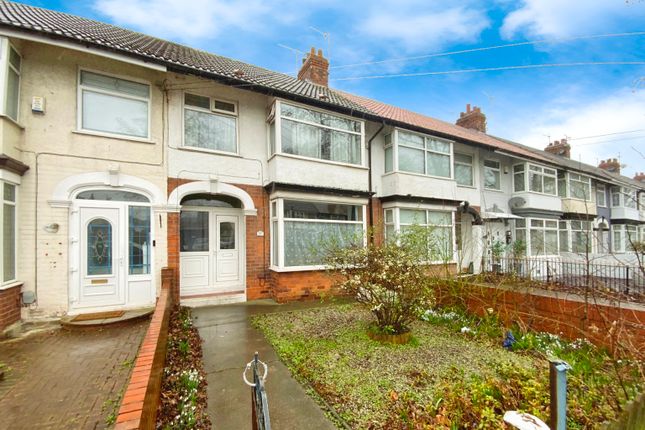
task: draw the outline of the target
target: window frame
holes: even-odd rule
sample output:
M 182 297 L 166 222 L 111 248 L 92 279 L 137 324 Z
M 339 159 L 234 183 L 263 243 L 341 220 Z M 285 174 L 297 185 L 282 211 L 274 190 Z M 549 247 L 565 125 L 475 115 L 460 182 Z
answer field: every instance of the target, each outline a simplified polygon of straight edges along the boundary
M 592 192 L 591 177 L 582 174 L 571 172 L 567 172 L 567 198 L 581 201 L 592 202 L 594 200 Z M 572 181 L 580 184 L 585 183 L 587 187 L 588 193 L 587 199 L 582 199 L 578 197 L 574 197 L 572 191 Z M 572 179 L 572 176 L 576 176 L 580 179 Z M 586 181 L 582 180 L 586 178 Z
M 152 143 L 152 86 L 151 82 L 147 80 L 119 74 L 116 74 L 94 69 L 79 67 L 77 71 L 77 118 L 76 131 L 79 133 L 118 139 Z M 147 134 L 145 137 L 109 132 L 87 129 L 83 128 L 83 90 L 85 89 L 97 93 L 119 97 L 132 100 L 143 101 L 147 102 Z M 82 72 L 87 72 L 111 78 L 123 80 L 146 85 L 148 88 L 148 97 L 146 98 L 125 94 L 103 89 L 82 85 L 81 80 Z
M 395 128 L 392 132 L 393 136 L 391 140 L 393 148 L 393 170 L 386 173 L 401 173 L 445 180 L 454 180 L 454 141 L 427 134 L 400 128 Z M 399 162 L 399 148 L 402 147 L 422 151 L 424 155 L 423 161 L 424 165 L 424 173 L 401 170 Z M 449 176 L 432 175 L 427 173 L 427 153 L 430 153 L 449 157 Z M 423 148 L 411 146 L 411 145 L 400 144 L 399 133 L 401 132 L 416 135 L 423 138 L 424 144 Z M 431 149 L 428 149 L 428 140 L 435 140 L 449 145 L 449 152 L 442 152 Z
M 612 224 L 610 229 L 611 231 L 611 248 L 612 252 L 617 253 L 625 253 L 634 252 L 634 250 L 629 248 L 630 247 L 629 240 L 629 235 L 628 230 L 634 231 L 636 240 L 637 242 L 640 236 L 639 226 L 631 224 Z M 620 239 L 620 245 L 619 250 L 616 246 L 616 235 L 618 235 Z
M 476 188 L 475 173 L 475 155 L 467 152 L 454 151 L 453 147 L 453 176 L 456 183 L 458 187 Z M 461 184 L 457 181 L 456 174 L 456 165 L 458 164 L 461 166 L 466 166 L 470 167 L 471 175 L 471 184 Z M 470 157 L 471 161 L 469 165 L 465 163 L 457 160 L 457 155 Z M 500 186 L 501 184 L 501 175 L 500 177 Z
M 599 207 L 607 207 L 608 205 L 607 206 L 606 186 L 603 184 L 596 184 L 596 205 Z M 602 197 L 603 195 L 602 201 L 602 205 L 598 197 L 601 190 L 602 188 Z
M 488 158 L 485 158 L 482 163 L 483 169 L 482 167 L 483 181 L 483 189 L 491 191 L 502 191 L 502 161 Z M 490 169 L 497 172 L 499 177 L 499 188 L 487 187 L 486 184 L 486 169 Z M 498 167 L 497 168 L 488 166 L 486 166 L 486 162 L 492 162 L 497 163 Z
M 270 254 L 270 270 L 278 272 L 289 272 L 319 270 L 324 270 L 328 268 L 326 265 L 321 264 L 290 266 L 285 266 L 285 230 L 284 225 L 285 221 L 309 222 L 322 223 L 337 223 L 361 225 L 364 237 L 363 244 L 366 245 L 367 241 L 367 203 L 364 199 L 336 198 L 328 196 L 322 196 L 300 195 L 288 193 L 279 193 L 270 197 L 269 202 L 270 221 L 269 226 L 270 241 L 269 242 Z M 318 220 L 303 218 L 286 218 L 284 215 L 284 200 L 293 200 L 303 202 L 338 204 L 361 207 L 361 221 L 323 220 Z M 277 224 L 277 232 L 275 231 L 274 222 Z M 274 240 L 278 241 L 277 245 L 274 250 L 275 243 Z M 278 256 L 275 255 L 275 250 L 277 250 Z
M 239 103 L 233 100 L 205 95 L 187 90 L 181 92 L 181 125 L 182 129 L 181 142 L 181 149 L 193 151 L 204 152 L 222 155 L 236 156 L 240 156 L 240 150 Z M 235 152 L 191 146 L 186 144 L 185 109 L 208 114 L 235 118 Z M 201 97 L 205 97 L 209 99 L 209 109 L 201 108 L 196 106 L 186 105 L 185 101 L 187 94 Z M 235 113 L 213 108 L 215 101 L 219 101 L 233 104 L 235 108 Z
M 269 107 L 267 115 L 267 152 L 269 161 L 275 156 L 279 155 L 285 157 L 293 158 L 354 168 L 367 169 L 367 162 L 365 142 L 365 132 L 366 126 L 364 121 L 351 116 L 319 108 L 289 100 L 276 99 Z M 358 135 L 360 136 L 360 163 L 356 164 L 306 156 L 286 153 L 282 151 L 282 135 L 281 131 L 282 121 L 282 103 L 304 109 L 335 116 L 356 122 L 360 124 L 361 131 L 357 132 L 329 127 L 318 124 L 291 118 L 287 120 L 305 124 L 312 126 L 329 129 L 335 131 Z M 273 134 L 273 139 L 274 147 L 272 152 L 271 138 Z
M 0 229 L 0 246 L 4 247 L 4 206 L 7 204 L 14 207 L 14 224 L 13 222 L 14 236 L 13 250 L 14 256 L 14 266 L 13 270 L 14 274 L 14 278 L 4 281 L 4 261 L 1 262 L 0 267 L 0 291 L 6 287 L 10 287 L 18 281 L 18 220 L 19 216 L 18 211 L 19 189 L 19 184 L 4 179 L 0 179 L 0 188 L 1 196 L 0 203 L 0 221 L 2 221 L 3 228 Z M 15 193 L 14 201 L 4 200 L 4 189 L 5 185 L 13 185 Z
M 4 117 L 5 117 L 19 125 L 20 123 L 20 110 L 21 88 L 22 79 L 23 59 L 21 52 L 16 47 L 8 38 L 5 38 L 6 42 L 6 47 L 3 48 L 6 63 L 4 66 L 3 74 L 4 74 L 2 85 L 3 89 L 2 90 L 3 94 L 1 111 Z M 9 78 L 9 69 L 13 70 L 18 75 L 18 91 L 16 103 L 17 103 L 16 110 L 16 118 L 14 118 L 8 114 L 7 108 L 7 104 L 9 96 L 8 88 Z M 10 58 L 12 49 L 20 59 L 20 68 L 18 71 L 11 63 Z
M 385 206 L 383 209 L 384 231 L 383 229 L 384 240 L 388 240 L 387 235 L 387 226 L 393 227 L 393 234 L 398 235 L 401 231 L 401 225 L 408 226 L 415 224 L 405 223 L 401 224 L 400 210 L 413 210 L 425 212 L 426 222 L 423 224 L 420 223 L 416 225 L 424 227 L 436 227 L 443 228 L 450 227 L 451 246 L 452 251 L 450 260 L 434 260 L 426 261 L 427 264 L 457 263 L 458 258 L 458 254 L 456 238 L 456 212 L 450 209 L 424 206 L 410 206 L 403 204 L 396 204 Z M 428 224 L 428 212 L 450 214 L 451 218 L 451 225 L 444 224 L 440 225 L 432 224 Z M 388 212 L 392 214 L 392 221 L 388 222 L 387 217 Z
M 524 221 L 524 226 L 517 226 L 519 220 L 516 220 L 513 227 L 514 231 L 514 237 L 517 238 L 518 236 L 517 230 L 523 230 L 524 232 L 522 236 L 526 246 L 526 255 L 530 257 L 551 257 L 560 255 L 560 226 L 559 222 L 562 220 L 544 218 L 529 217 L 521 219 Z M 544 249 L 544 253 L 542 254 L 533 255 L 532 249 L 531 230 L 540 230 L 542 234 Z M 550 231 L 554 231 L 556 235 L 556 253 L 546 253 L 546 230 Z M 551 223 L 551 222 L 555 223 L 555 227 L 547 227 L 547 222 Z M 542 226 L 534 226 L 533 221 L 541 222 Z M 568 241 L 570 245 L 571 238 L 569 234 Z

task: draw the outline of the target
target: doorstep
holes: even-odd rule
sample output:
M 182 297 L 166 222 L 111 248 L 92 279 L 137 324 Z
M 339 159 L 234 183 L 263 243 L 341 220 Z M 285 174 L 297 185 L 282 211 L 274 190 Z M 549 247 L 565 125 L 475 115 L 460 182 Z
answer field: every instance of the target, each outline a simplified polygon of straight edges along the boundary
M 79 314 L 71 315 L 67 315 L 61 318 L 60 323 L 63 328 L 70 329 L 78 329 L 98 327 L 114 324 L 125 323 L 133 321 L 136 321 L 147 318 L 154 312 L 155 307 L 146 307 L 144 308 L 132 309 L 124 310 L 122 315 L 117 317 L 75 321 L 74 320 Z
M 180 305 L 193 308 L 237 303 L 246 302 L 246 294 L 244 290 L 236 291 L 222 293 L 206 294 L 190 296 L 180 296 Z

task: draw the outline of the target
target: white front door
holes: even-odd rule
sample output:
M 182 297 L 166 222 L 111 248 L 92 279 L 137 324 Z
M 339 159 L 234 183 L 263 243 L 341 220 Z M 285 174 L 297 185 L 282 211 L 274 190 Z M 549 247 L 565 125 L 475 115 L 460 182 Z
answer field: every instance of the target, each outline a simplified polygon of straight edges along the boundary
M 198 208 L 182 210 L 180 217 L 180 278 L 181 296 L 187 296 L 244 291 L 243 266 L 244 251 L 243 244 L 243 235 L 240 228 L 242 216 L 237 214 L 236 210 L 228 211 Z
M 120 208 L 81 207 L 79 211 L 81 231 L 80 244 L 80 290 L 77 305 L 81 307 L 93 307 L 118 305 L 124 303 L 124 286 L 123 237 Z

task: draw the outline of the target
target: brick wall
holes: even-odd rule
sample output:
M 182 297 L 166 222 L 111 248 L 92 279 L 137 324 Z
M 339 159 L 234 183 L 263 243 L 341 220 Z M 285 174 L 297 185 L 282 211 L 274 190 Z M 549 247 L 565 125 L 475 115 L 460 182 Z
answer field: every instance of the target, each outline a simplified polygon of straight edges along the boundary
M 20 320 L 20 311 L 21 307 L 20 300 L 20 296 L 22 284 L 20 284 L 0 291 L 0 332 L 10 325 Z
M 560 335 L 567 339 L 573 340 L 577 338 L 586 337 L 595 344 L 612 348 L 617 339 L 624 343 L 639 345 L 645 344 L 645 311 L 592 303 L 586 303 L 578 296 L 562 294 L 558 295 L 532 293 L 528 291 L 516 291 L 488 286 L 472 285 L 458 293 L 462 296 L 455 299 L 454 293 L 441 292 L 439 303 L 447 304 L 457 301 L 467 306 L 470 311 L 482 315 L 486 313 L 488 308 L 493 308 L 498 316 L 508 325 L 516 322 L 525 327 L 538 331 L 544 331 Z M 619 322 L 620 326 L 614 326 L 614 321 Z
M 297 300 L 314 300 L 326 295 L 340 295 L 339 291 L 333 289 L 333 279 L 331 275 L 325 271 L 317 271 L 276 272 L 272 272 L 271 281 L 275 300 L 280 303 Z

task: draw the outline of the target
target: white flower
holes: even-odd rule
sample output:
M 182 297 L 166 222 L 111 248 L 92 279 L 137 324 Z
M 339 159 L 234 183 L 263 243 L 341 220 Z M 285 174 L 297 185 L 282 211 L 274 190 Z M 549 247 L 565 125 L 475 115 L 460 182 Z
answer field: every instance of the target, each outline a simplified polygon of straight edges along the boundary
M 471 333 L 472 331 L 469 327 L 465 326 L 461 328 L 461 333 Z

